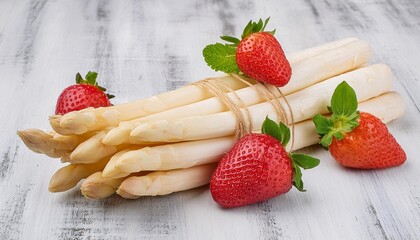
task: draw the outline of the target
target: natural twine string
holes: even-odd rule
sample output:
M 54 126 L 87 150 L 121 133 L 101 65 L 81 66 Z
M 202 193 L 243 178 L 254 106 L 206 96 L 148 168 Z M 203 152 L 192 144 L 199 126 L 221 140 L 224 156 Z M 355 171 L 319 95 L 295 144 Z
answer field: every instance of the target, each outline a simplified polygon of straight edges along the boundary
M 253 129 L 252 119 L 249 110 L 240 97 L 232 89 L 219 78 L 207 78 L 191 84 L 207 89 L 221 101 L 234 115 L 236 119 L 236 138 L 238 139 L 247 134 L 251 133 Z M 292 109 L 287 99 L 280 89 L 272 85 L 256 81 L 254 85 L 249 80 L 240 75 L 236 74 L 229 74 L 234 78 L 255 89 L 259 96 L 262 97 L 272 105 L 280 121 L 291 127 L 291 139 L 289 152 L 291 152 L 294 146 L 295 124 Z M 283 99 L 289 114 L 287 114 L 280 99 Z M 233 97 L 228 96 L 230 92 Z

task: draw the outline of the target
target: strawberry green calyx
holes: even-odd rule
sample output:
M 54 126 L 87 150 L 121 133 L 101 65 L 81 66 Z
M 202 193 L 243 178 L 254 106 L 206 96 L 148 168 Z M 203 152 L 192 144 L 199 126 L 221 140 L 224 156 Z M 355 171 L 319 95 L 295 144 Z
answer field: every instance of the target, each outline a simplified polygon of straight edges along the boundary
M 283 146 L 284 147 L 287 145 L 290 139 L 290 130 L 285 124 L 281 122 L 278 124 L 274 122 L 274 121 L 267 117 L 266 118 L 262 125 L 261 132 L 263 133 L 271 136 L 278 140 Z
M 293 184 L 299 191 L 304 192 L 304 185 L 302 179 L 302 173 L 301 168 L 306 169 L 310 169 L 315 167 L 319 165 L 320 161 L 319 159 L 307 155 L 295 153 L 291 153 L 289 156 L 291 160 L 293 169 Z M 267 117 L 264 121 L 261 130 L 261 133 L 269 135 L 277 139 L 285 148 L 288 143 L 291 137 L 290 130 L 284 123 L 280 122 L 280 124 L 275 123 L 275 122 Z
M 207 45 L 203 50 L 203 56 L 207 65 L 211 67 L 214 71 L 221 71 L 227 73 L 235 73 L 239 74 L 241 72 L 236 62 L 236 50 L 241 40 L 253 33 L 262 32 L 267 32 L 273 34 L 275 33 L 275 30 L 271 31 L 265 31 L 265 28 L 268 23 L 270 18 L 268 18 L 263 22 L 262 18 L 257 22 L 250 21 L 245 28 L 241 36 L 241 39 L 235 37 L 229 36 L 221 36 L 220 38 L 229 43 L 218 43 Z
M 91 85 L 96 87 L 100 90 L 104 92 L 106 91 L 106 88 L 103 87 L 98 85 L 97 79 L 98 73 L 96 72 L 89 71 L 86 75 L 84 79 L 79 72 L 78 74 L 77 72 L 75 79 L 77 84 L 84 84 Z M 106 93 L 106 96 L 110 99 L 114 98 L 116 96 Z
M 275 29 L 271 31 L 265 31 L 265 28 L 269 21 L 270 17 L 268 17 L 263 23 L 262 19 L 258 19 L 260 20 L 257 22 L 250 21 L 245 28 L 242 35 L 241 36 L 242 39 L 246 38 L 249 35 L 253 33 L 260 32 L 266 32 L 270 33 L 274 35 L 276 30 Z
M 358 105 L 357 98 L 356 94 L 354 90 L 347 82 L 343 81 L 336 88 L 332 96 L 331 101 L 331 107 L 328 108 L 332 114 L 329 118 L 323 116 L 319 114 L 314 117 L 313 120 L 317 132 L 321 137 L 321 142 L 322 146 L 328 149 L 329 146 L 332 142 L 334 137 L 338 140 L 343 140 L 345 133 L 351 132 L 355 128 L 359 125 L 358 120 L 360 116 L 359 112 L 357 111 Z

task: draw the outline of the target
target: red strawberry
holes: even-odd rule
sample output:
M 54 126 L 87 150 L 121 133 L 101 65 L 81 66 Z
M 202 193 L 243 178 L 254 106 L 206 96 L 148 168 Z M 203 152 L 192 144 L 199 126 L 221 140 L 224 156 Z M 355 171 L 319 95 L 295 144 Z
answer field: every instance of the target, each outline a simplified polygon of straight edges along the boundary
M 378 118 L 368 113 L 360 112 L 359 125 L 350 132 L 345 134 L 345 137 L 341 140 L 334 138 L 329 148 L 331 155 L 341 164 L 347 167 L 367 169 L 372 169 L 383 168 L 400 165 L 405 162 L 406 158 L 405 153 L 401 147 L 396 141 L 394 137 L 390 134 L 385 124 Z
M 80 110 L 89 107 L 95 107 L 93 108 L 111 106 L 109 99 L 115 96 L 103 93 L 106 89 L 99 87 L 97 81 L 96 83 L 97 73 L 95 72 L 90 72 L 85 76 L 86 80 L 82 78 L 79 72 L 76 76 L 76 84 L 70 86 L 63 90 L 59 97 L 57 101 L 55 114 L 65 114 L 69 112 L 74 111 Z
M 389 132 L 385 124 L 378 118 L 368 113 L 362 112 L 360 114 L 357 110 L 357 99 L 354 91 L 345 81 L 336 87 L 336 89 L 332 97 L 331 108 L 333 114 L 330 119 L 318 115 L 314 117 L 314 121 L 317 131 L 322 137 L 321 144 L 329 149 L 330 152 L 337 162 L 347 167 L 363 169 L 374 169 L 391 167 L 400 165 L 404 163 L 406 159 L 406 155 L 404 151 L 394 138 Z
M 259 81 L 268 83 L 280 87 L 284 86 L 289 82 L 292 72 L 291 66 L 286 58 L 281 46 L 274 36 L 275 30 L 270 32 L 264 31 L 269 19 L 268 17 L 263 24 L 261 19 L 257 22 L 250 21 L 244 30 L 241 39 L 229 36 L 220 37 L 231 44 L 224 44 L 218 43 L 206 46 L 203 51 L 203 55 L 208 65 L 213 69 L 217 71 L 223 71 L 227 73 L 242 73 Z
M 283 146 L 286 145 L 290 137 L 290 131 L 284 124 L 278 125 L 267 118 L 263 125 L 262 134 L 249 134 L 240 139 L 226 155 L 222 160 L 214 173 L 210 183 L 210 189 L 214 200 L 223 207 L 228 208 L 242 206 L 258 202 L 264 201 L 289 191 L 293 183 L 299 190 L 303 191 L 303 183 L 301 179 L 301 171 L 299 167 L 306 169 L 314 167 L 319 164 L 319 160 L 311 157 L 300 154 L 294 154 L 288 155 Z
M 239 69 L 246 75 L 259 81 L 268 83 L 280 87 L 286 85 L 289 81 L 291 76 L 292 70 L 279 43 L 272 33 L 266 32 L 256 32 L 258 33 L 253 33 L 244 38 L 238 45 L 236 53 L 236 59 Z

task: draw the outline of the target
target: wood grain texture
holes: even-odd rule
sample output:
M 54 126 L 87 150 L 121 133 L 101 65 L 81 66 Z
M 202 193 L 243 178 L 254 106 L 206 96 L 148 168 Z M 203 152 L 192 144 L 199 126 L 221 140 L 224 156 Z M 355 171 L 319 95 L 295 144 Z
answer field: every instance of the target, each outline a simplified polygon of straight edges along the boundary
M 146 0 L 142 1 L 78 0 L 71 1 L 33 0 L 24 1 L 2 0 L 0 6 L 0 87 L 2 94 L 0 107 L 0 239 L 420 239 L 420 164 L 418 158 L 420 123 L 420 67 L 420 0 L 332 0 L 260 1 L 252 0 L 174 1 Z M 132 201 L 114 197 L 99 201 L 85 200 L 77 190 L 53 195 L 47 189 L 49 178 L 61 164 L 56 160 L 29 152 L 17 138 L 15 130 L 33 127 L 48 129 L 47 117 L 53 112 L 56 99 L 62 89 L 73 82 L 75 72 L 98 71 L 101 83 L 116 95 L 115 103 L 151 96 L 215 74 L 202 60 L 201 49 L 207 44 L 217 41 L 220 34 L 240 34 L 242 26 L 249 20 L 271 16 L 270 26 L 277 28 L 277 35 L 287 52 L 342 38 L 355 36 L 370 41 L 375 51 L 373 62 L 382 62 L 391 65 L 396 76 L 395 89 L 403 95 L 407 104 L 406 115 L 388 126 L 407 152 L 408 160 L 402 167 L 375 171 L 348 170 L 337 165 L 329 155 L 317 146 L 302 150 L 323 160 L 318 169 L 303 173 L 308 192 L 302 194 L 294 190 L 287 194 L 263 203 L 232 210 L 221 210 L 212 200 L 207 187 L 161 197 L 147 197 Z

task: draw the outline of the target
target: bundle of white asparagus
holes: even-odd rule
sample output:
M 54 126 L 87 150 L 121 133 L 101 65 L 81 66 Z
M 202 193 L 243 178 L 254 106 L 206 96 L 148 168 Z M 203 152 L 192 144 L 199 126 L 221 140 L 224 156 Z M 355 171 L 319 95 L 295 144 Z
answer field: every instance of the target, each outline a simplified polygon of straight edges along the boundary
M 236 120 L 235 116 L 220 99 L 214 97 L 210 91 L 197 85 L 189 85 L 178 89 L 145 99 L 104 108 L 90 108 L 60 116 L 49 117 L 53 131 L 47 132 L 36 129 L 20 130 L 18 134 L 29 149 L 69 163 L 68 165 L 59 169 L 51 178 L 49 188 L 50 192 L 61 192 L 73 188 L 84 178 L 81 189 L 84 196 L 95 199 L 104 198 L 116 193 L 125 198 L 162 195 L 194 188 L 208 184 L 217 163 L 235 142 Z M 372 113 L 386 123 L 403 116 L 404 104 L 399 94 L 391 91 L 393 76 L 389 67 L 383 64 L 367 65 L 372 52 L 368 43 L 355 38 L 350 38 L 314 47 L 286 55 L 292 67 L 293 74 L 289 84 L 280 89 L 285 96 L 275 95 L 283 109 L 290 107 L 291 111 L 285 111 L 287 119 L 294 119 L 293 151 L 319 142 L 312 120 L 315 114 L 328 114 L 327 108 L 336 85 L 345 80 L 354 88 L 358 98 L 360 110 Z M 233 91 L 226 94 L 236 103 L 243 105 L 241 111 L 249 113 L 254 132 L 258 132 L 262 123 L 266 116 L 276 121 L 281 121 L 271 100 L 262 94 L 261 86 L 250 79 L 251 87 L 233 76 L 226 75 L 212 80 L 221 82 Z

